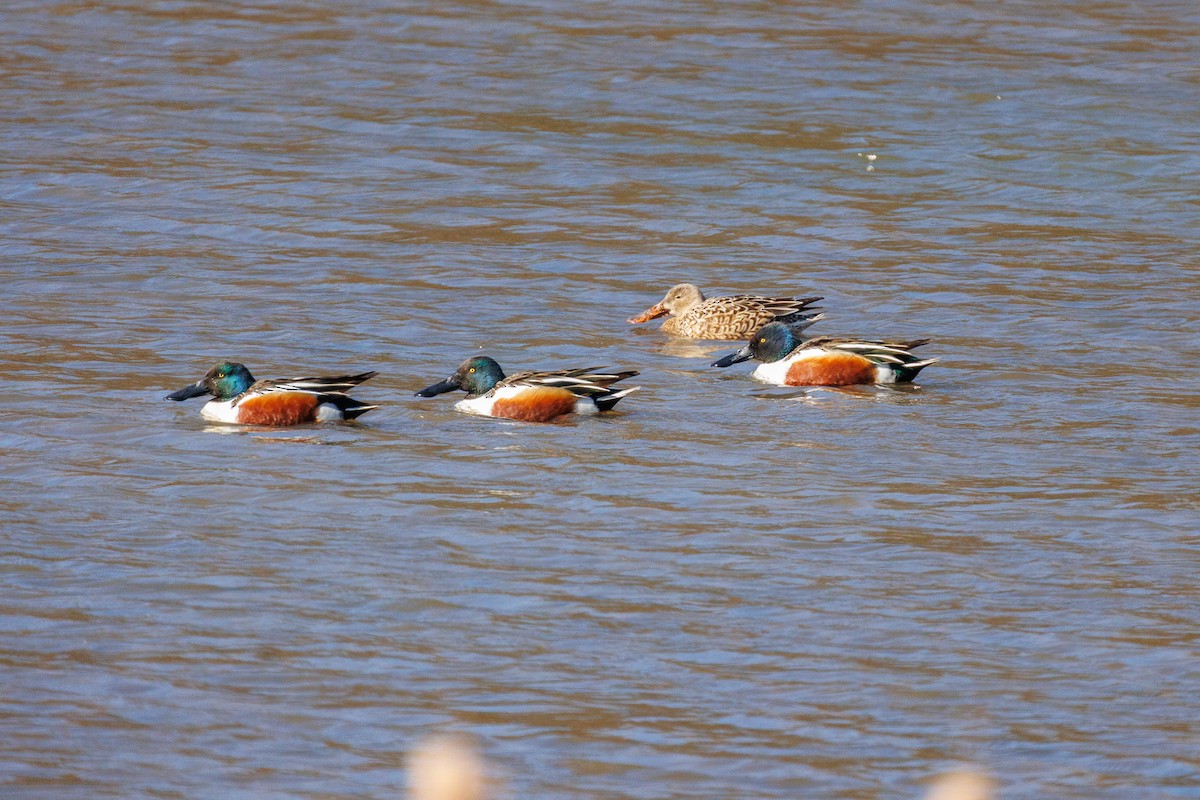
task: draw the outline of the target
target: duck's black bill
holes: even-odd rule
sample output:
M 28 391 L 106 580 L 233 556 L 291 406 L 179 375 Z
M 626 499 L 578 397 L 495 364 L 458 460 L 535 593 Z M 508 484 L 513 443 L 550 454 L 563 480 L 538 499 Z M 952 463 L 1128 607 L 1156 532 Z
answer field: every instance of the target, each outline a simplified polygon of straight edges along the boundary
M 416 397 L 431 397 L 459 389 L 459 382 L 453 378 L 448 379 L 432 385 L 415 393 Z
M 749 347 L 745 347 L 720 359 L 712 363 L 711 366 L 721 368 L 728 367 L 734 364 L 748 360 L 753 357 Z
M 202 381 L 201 381 L 167 395 L 164 399 L 177 401 L 181 401 L 202 395 L 209 394 L 210 390 L 204 386 Z

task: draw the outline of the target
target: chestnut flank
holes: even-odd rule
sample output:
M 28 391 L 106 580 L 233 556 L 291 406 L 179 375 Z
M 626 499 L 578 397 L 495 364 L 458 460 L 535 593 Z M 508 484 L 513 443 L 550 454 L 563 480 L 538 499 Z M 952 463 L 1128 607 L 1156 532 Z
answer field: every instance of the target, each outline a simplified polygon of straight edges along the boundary
M 792 364 L 786 376 L 785 383 L 792 386 L 837 386 L 875 383 L 876 373 L 874 364 L 866 358 L 856 354 L 835 352 L 811 358 L 802 359 Z
M 515 396 L 496 400 L 492 408 L 492 416 L 531 422 L 544 422 L 559 416 L 573 412 L 577 398 L 572 392 L 557 387 L 536 387 L 526 389 Z
M 243 400 L 238 403 L 238 422 L 244 424 L 275 426 L 285 426 L 314 422 L 319 401 L 316 395 L 299 392 L 272 392 Z

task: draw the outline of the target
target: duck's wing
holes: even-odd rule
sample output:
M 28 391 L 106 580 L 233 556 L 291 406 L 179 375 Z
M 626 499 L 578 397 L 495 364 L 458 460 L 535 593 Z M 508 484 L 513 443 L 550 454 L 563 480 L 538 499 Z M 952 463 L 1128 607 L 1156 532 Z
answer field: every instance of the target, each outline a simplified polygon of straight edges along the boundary
M 600 366 L 576 369 L 556 371 L 530 371 L 519 373 L 509 377 L 498 383 L 493 391 L 505 387 L 530 386 L 561 388 L 580 396 L 592 396 L 598 394 L 604 394 L 610 391 L 608 387 L 617 382 L 639 374 L 637 371 L 601 372 Z
M 817 308 L 810 306 L 821 297 L 789 298 L 777 298 L 748 295 L 732 295 L 711 298 L 697 305 L 678 318 L 673 331 L 696 338 L 735 339 L 744 338 L 769 322 L 778 321 L 798 325 L 806 320 L 815 321 Z
M 329 395 L 344 395 L 354 387 L 377 375 L 376 370 L 352 375 L 260 380 L 256 382 L 234 400 L 234 404 L 245 398 L 275 392 L 300 392 L 308 394 Z
M 806 340 L 794 352 L 804 349 L 817 348 L 854 353 L 867 358 L 876 363 L 889 363 L 904 364 L 914 361 L 918 358 L 911 353 L 912 349 L 928 343 L 928 338 L 905 341 L 892 341 L 863 339 L 854 337 L 822 336 Z
M 811 311 L 810 306 L 824 298 L 818 296 L 810 297 L 769 297 L 753 295 L 732 295 L 712 298 L 700 305 L 712 305 L 714 312 L 742 310 L 749 312 L 756 311 L 776 318 L 791 316 L 804 311 Z

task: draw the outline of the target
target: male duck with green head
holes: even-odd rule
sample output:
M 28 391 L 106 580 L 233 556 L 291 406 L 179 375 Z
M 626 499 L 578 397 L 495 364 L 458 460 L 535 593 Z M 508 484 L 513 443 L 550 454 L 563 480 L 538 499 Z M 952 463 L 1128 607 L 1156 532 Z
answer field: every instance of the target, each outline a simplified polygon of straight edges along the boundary
M 168 400 L 182 401 L 196 396 L 209 395 L 213 397 L 201 410 L 201 416 L 215 422 L 257 425 L 284 426 L 332 420 L 351 420 L 377 407 L 362 403 L 349 397 L 346 392 L 355 386 L 375 376 L 378 372 L 368 372 L 355 375 L 255 381 L 248 369 L 241 363 L 226 361 L 216 365 L 199 381 L 166 396 Z
M 764 326 L 752 336 L 745 347 L 714 362 L 713 367 L 726 367 L 752 358 L 762 362 L 753 373 L 754 377 L 767 383 L 790 386 L 838 386 L 881 383 L 887 384 L 912 381 L 925 366 L 934 363 L 937 359 L 921 360 L 909 351 L 931 341 L 927 339 L 894 342 L 826 336 L 803 340 L 794 329 L 781 323 L 771 323 Z
M 588 368 L 548 372 L 523 372 L 507 378 L 496 361 L 486 356 L 477 356 L 464 361 L 453 375 L 416 393 L 419 397 L 429 397 L 456 390 L 467 391 L 468 397 L 456 404 L 456 408 L 468 413 L 526 421 L 545 422 L 566 414 L 591 414 L 609 410 L 621 399 L 641 387 L 632 387 L 617 391 L 611 388 L 612 384 L 638 374 L 636 370 L 611 373 L 594 372 L 597 368 Z

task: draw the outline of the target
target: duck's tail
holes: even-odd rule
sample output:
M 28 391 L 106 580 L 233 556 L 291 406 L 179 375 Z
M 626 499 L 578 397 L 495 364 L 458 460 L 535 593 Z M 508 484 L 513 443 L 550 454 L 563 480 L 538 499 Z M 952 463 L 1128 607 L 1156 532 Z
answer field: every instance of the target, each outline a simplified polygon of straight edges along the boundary
M 914 380 L 918 374 L 923 368 L 940 360 L 938 357 L 925 360 L 900 364 L 889 365 L 896 376 L 896 382 L 910 382 Z
M 595 397 L 594 401 L 597 407 L 601 411 L 607 411 L 612 409 L 619 400 L 642 387 L 638 386 L 634 386 L 619 391 L 615 391 L 602 396 Z
M 324 393 L 319 396 L 319 403 L 332 405 L 341 413 L 341 417 L 346 420 L 353 420 L 371 410 L 378 408 L 378 406 L 361 402 L 342 393 Z

